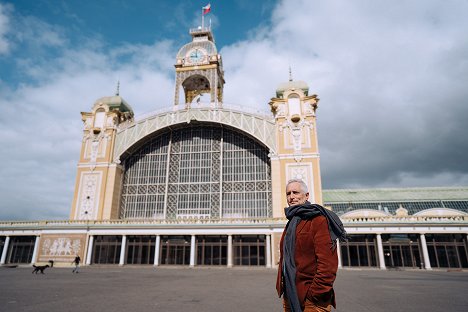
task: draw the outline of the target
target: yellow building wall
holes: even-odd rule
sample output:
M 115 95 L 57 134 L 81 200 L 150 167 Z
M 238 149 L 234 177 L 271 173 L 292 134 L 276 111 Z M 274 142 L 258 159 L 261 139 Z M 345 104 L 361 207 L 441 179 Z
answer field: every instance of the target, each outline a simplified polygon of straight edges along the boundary
M 119 207 L 118 198 L 120 191 L 121 168 L 113 163 L 113 155 L 115 140 L 116 128 L 112 120 L 118 120 L 117 113 L 109 111 L 106 106 L 100 105 L 93 109 L 94 113 L 82 113 L 82 118 L 85 124 L 85 128 L 83 132 L 83 138 L 76 178 L 75 191 L 70 217 L 73 220 L 80 219 L 101 220 L 105 220 L 118 217 L 118 211 Z M 95 115 L 93 114 L 99 109 L 105 109 L 106 113 L 102 127 L 98 128 L 93 127 Z M 89 211 L 89 216 L 84 213 L 84 211 Z
M 119 215 L 120 193 L 121 189 L 122 167 L 114 165 L 109 168 L 108 172 L 108 176 L 105 193 L 101 219 L 105 220 L 118 219 Z

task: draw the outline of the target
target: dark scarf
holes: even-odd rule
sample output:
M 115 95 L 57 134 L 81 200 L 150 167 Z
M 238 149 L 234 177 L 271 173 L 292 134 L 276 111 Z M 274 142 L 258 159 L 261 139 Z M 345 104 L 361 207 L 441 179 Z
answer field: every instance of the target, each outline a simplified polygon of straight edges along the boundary
M 296 230 L 297 224 L 302 220 L 309 220 L 319 215 L 323 215 L 327 218 L 330 237 L 330 248 L 334 250 L 336 247 L 336 240 L 337 238 L 344 242 L 347 238 L 347 234 L 339 217 L 333 212 L 317 204 L 312 204 L 307 201 L 305 203 L 285 208 L 285 214 L 288 220 L 289 220 L 286 226 L 286 232 L 283 244 L 283 273 L 285 292 L 292 312 L 297 312 L 302 311 L 301 305 L 298 299 L 295 281 L 296 271 L 295 259 L 294 261 Z

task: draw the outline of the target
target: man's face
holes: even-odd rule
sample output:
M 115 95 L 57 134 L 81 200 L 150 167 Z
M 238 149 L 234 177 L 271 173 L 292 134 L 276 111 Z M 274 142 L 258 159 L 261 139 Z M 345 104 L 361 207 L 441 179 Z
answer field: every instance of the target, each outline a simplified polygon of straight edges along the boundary
M 288 185 L 286 189 L 287 202 L 289 206 L 297 205 L 299 204 L 303 204 L 307 201 L 309 197 L 309 193 L 304 193 L 301 188 L 301 185 L 297 182 L 293 182 Z

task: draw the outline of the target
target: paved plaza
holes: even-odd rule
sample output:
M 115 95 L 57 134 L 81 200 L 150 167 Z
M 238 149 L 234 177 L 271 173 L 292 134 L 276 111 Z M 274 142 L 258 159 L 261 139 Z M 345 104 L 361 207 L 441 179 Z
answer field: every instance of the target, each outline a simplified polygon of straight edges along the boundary
M 70 311 L 74 312 L 93 311 L 105 312 L 174 311 L 210 312 L 247 311 L 264 312 L 281 311 L 281 301 L 277 297 L 274 290 L 276 270 L 263 268 L 207 268 L 145 267 L 117 266 L 97 267 L 82 267 L 80 274 L 72 274 L 72 268 L 48 268 L 44 275 L 31 273 L 32 269 L 28 267 L 8 268 L 0 268 L 0 311 L 38 311 L 57 312 Z M 339 270 L 336 285 L 338 312 L 385 311 L 429 311 L 433 312 L 442 311 L 463 312 L 468 310 L 468 272 L 427 271 L 417 270 L 404 271 L 356 270 Z

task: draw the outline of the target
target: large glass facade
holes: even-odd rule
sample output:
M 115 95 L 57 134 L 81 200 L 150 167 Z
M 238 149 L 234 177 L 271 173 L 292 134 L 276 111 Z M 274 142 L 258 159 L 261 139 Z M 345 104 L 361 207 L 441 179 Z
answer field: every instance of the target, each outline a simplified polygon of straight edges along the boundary
M 197 265 L 227 265 L 227 236 L 220 235 L 218 236 L 212 235 L 208 236 L 202 235 L 204 236 L 196 236 L 197 260 Z
M 156 238 L 155 234 L 150 236 L 126 236 L 126 264 L 154 264 L 155 250 L 155 244 Z
M 93 260 L 93 264 L 118 264 L 120 259 L 121 244 L 122 240 L 122 236 L 118 235 L 98 235 L 94 237 Z
M 376 236 L 373 234 L 369 234 L 365 235 L 350 235 L 349 240 L 345 242 L 340 243 L 341 250 L 341 254 L 342 266 L 347 267 L 355 266 L 362 267 L 376 267 L 378 262 L 377 251 Z
M 434 268 L 468 268 L 468 243 L 465 234 L 426 234 L 426 239 L 430 262 L 431 266 Z
M 399 207 L 403 207 L 408 210 L 408 214 L 414 214 L 421 211 L 432 208 L 449 208 L 458 210 L 463 212 L 468 213 L 468 200 L 453 201 L 443 200 L 436 201 L 406 201 L 384 202 L 339 202 L 335 203 L 331 202 L 325 202 L 325 206 L 331 207 L 333 211 L 339 215 L 352 211 L 362 209 L 369 209 L 387 212 L 394 214 Z
M 420 250 L 420 240 L 418 234 L 383 234 L 382 237 L 383 250 L 385 261 L 385 266 L 389 268 L 398 268 L 402 267 L 409 268 L 423 268 L 422 252 Z
M 120 217 L 124 219 L 228 218 L 267 218 L 272 216 L 271 189 L 271 171 L 268 150 L 257 142 L 243 134 L 227 128 L 214 126 L 190 125 L 179 129 L 169 129 L 148 141 L 124 160 L 124 172 Z
M 5 263 L 31 263 L 35 244 L 36 238 L 35 236 L 19 236 L 15 237 L 11 237 L 9 245 L 9 252 Z
M 189 235 L 179 236 L 161 236 L 160 257 L 160 263 L 163 265 L 190 265 L 190 260 L 191 238 Z
M 234 265 L 247 266 L 264 266 L 266 258 L 265 256 L 266 248 L 266 239 L 265 235 L 234 235 L 233 238 L 233 249 Z

